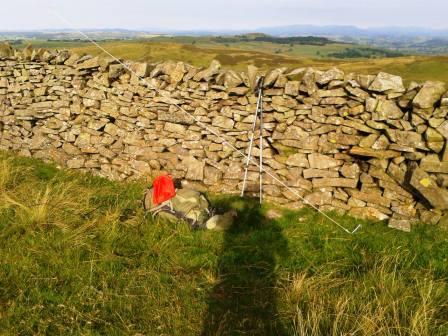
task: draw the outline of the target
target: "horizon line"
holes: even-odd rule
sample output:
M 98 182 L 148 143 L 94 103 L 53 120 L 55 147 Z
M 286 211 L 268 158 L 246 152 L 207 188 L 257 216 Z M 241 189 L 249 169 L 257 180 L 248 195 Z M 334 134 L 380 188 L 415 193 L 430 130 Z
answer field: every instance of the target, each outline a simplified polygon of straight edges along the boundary
M 109 30 L 123 30 L 131 32 L 143 32 L 148 33 L 156 31 L 167 32 L 242 32 L 240 31 L 255 32 L 265 29 L 285 28 L 292 27 L 311 27 L 316 28 L 339 27 L 355 28 L 361 30 L 394 29 L 421 29 L 435 31 L 435 32 L 448 30 L 448 26 L 444 27 L 417 26 L 401 25 L 368 26 L 364 27 L 356 25 L 326 24 L 327 25 L 309 24 L 287 24 L 285 25 L 277 25 L 253 28 L 236 28 L 232 29 L 222 28 L 209 28 L 205 27 L 197 28 L 168 28 L 154 27 L 140 28 L 110 27 L 83 27 L 77 29 L 84 30 L 96 30 L 100 31 Z M 57 28 L 30 28 L 21 30 L 13 29 L 6 29 L 0 28 L 0 33 L 17 33 L 40 32 L 55 31 L 53 32 L 74 31 L 76 29 L 59 27 Z

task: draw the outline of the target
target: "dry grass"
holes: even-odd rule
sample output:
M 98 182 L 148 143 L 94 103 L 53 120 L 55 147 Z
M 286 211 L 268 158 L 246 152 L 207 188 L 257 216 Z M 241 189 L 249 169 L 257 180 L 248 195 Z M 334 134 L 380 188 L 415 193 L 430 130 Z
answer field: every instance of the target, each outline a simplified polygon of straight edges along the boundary
M 390 230 L 382 223 L 363 222 L 363 228 L 356 236 L 348 236 L 311 211 L 285 212 L 283 218 L 276 221 L 269 220 L 263 215 L 267 208 L 259 208 L 256 201 L 213 197 L 215 206 L 236 208 L 239 215 L 237 225 L 227 233 L 192 231 L 183 223 L 172 224 L 145 219 L 138 203 L 145 185 L 137 183 L 118 183 L 83 174 L 62 171 L 38 161 L 0 154 L 0 335 L 227 335 L 240 334 L 263 335 L 374 335 L 424 336 L 446 335 L 448 331 L 447 278 L 448 243 L 445 232 L 429 227 L 419 226 L 410 234 Z M 349 217 L 338 217 L 339 221 L 350 227 L 358 223 Z
M 284 312 L 288 319 L 293 320 L 295 335 L 416 335 L 435 335 L 434 325 L 446 325 L 447 321 L 439 311 L 447 309 L 446 297 L 447 285 L 445 280 L 417 279 L 415 284 L 403 283 L 402 279 L 403 275 L 397 270 L 398 260 L 405 257 L 401 251 L 395 255 L 381 257 L 367 275 L 358 279 L 350 279 L 335 272 L 319 271 L 311 276 L 305 272 L 294 273 L 286 280 L 287 286 L 281 290 L 282 296 L 290 309 Z
M 139 61 L 155 62 L 168 60 L 183 61 L 199 67 L 207 67 L 213 59 L 219 60 L 225 68 L 241 71 L 245 71 L 250 63 L 264 69 L 269 69 L 279 67 L 287 67 L 291 68 L 312 66 L 323 70 L 335 66 L 339 67 L 348 73 L 352 72 L 366 74 L 374 74 L 383 71 L 402 76 L 407 82 L 412 81 L 440 80 L 448 83 L 448 55 L 432 56 L 420 56 L 412 55 L 392 58 L 354 59 L 326 59 L 327 54 L 344 50 L 348 45 L 332 44 L 324 46 L 304 45 L 299 45 L 292 47 L 278 44 L 261 42 L 237 43 L 232 43 L 227 46 L 220 43 L 212 43 L 210 37 L 195 38 L 191 37 L 176 37 L 175 39 L 165 38 L 160 38 L 144 40 L 131 40 L 100 42 L 102 46 L 115 56 L 125 59 Z M 71 42 L 35 40 L 24 42 L 20 47 L 24 47 L 30 42 L 36 47 L 63 49 L 70 49 L 76 52 L 105 56 L 100 49 L 88 42 Z M 318 52 L 322 57 L 317 57 Z
M 299 56 L 299 52 L 294 56 L 274 53 L 267 49 L 254 50 L 238 49 L 238 45 L 227 48 L 205 46 L 198 46 L 178 43 L 160 42 L 108 42 L 101 45 L 114 55 L 125 59 L 154 62 L 168 60 L 183 61 L 198 66 L 207 67 L 213 59 L 219 60 L 225 68 L 245 71 L 250 63 L 264 69 L 280 67 L 287 67 L 291 68 L 309 66 L 325 69 L 335 66 L 339 67 L 348 73 L 374 74 L 383 71 L 402 76 L 407 82 L 412 81 L 440 80 L 448 83 L 448 56 L 408 56 L 391 58 L 336 60 Z M 91 44 L 86 46 L 73 48 L 76 52 L 98 55 L 102 54 L 101 50 Z

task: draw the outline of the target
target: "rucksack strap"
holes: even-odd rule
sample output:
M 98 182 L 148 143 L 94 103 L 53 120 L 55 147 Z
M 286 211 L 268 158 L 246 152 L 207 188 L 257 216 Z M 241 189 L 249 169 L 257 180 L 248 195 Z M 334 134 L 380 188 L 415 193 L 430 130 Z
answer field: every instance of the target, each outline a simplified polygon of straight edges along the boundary
M 148 211 L 152 213 L 153 215 L 154 216 L 161 211 L 168 209 L 171 211 L 174 211 L 173 206 L 171 200 L 166 200 L 168 201 L 163 202 L 160 204 L 159 205 L 147 210 Z
M 183 220 L 190 224 L 192 228 L 198 228 L 199 226 L 196 220 L 188 217 L 183 213 L 175 210 L 173 207 L 171 200 L 168 200 L 153 208 L 148 210 L 152 215 L 153 218 L 159 214 L 159 213 L 164 212 L 171 214 L 178 218 Z

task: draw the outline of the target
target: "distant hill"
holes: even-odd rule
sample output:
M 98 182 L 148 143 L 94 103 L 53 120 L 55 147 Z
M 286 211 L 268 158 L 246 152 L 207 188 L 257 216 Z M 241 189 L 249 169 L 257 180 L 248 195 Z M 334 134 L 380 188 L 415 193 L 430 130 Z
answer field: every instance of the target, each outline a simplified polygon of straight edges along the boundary
M 443 55 L 448 53 L 448 29 L 434 29 L 418 27 L 391 27 L 361 28 L 353 26 L 325 26 L 303 25 L 289 25 L 291 26 L 271 27 L 260 28 L 256 31 L 278 37 L 303 36 L 314 36 L 325 37 L 340 42 L 360 44 L 376 48 L 387 48 L 400 52 L 420 54 L 426 54 Z
M 435 29 L 419 27 L 383 27 L 363 28 L 347 25 L 348 26 L 334 25 L 325 26 L 307 25 L 286 25 L 288 26 L 268 27 L 262 27 L 255 30 L 258 32 L 278 36 L 301 36 L 305 35 L 330 36 L 336 36 L 369 37 L 389 36 L 400 37 L 415 37 L 419 36 L 436 37 L 448 37 L 448 29 Z
M 143 39 L 158 36 L 197 37 L 215 39 L 215 42 L 231 43 L 252 41 L 269 42 L 286 45 L 309 45 L 320 46 L 331 45 L 335 43 L 346 43 L 359 44 L 374 48 L 386 49 L 409 54 L 420 54 L 443 55 L 448 54 L 448 29 L 435 29 L 420 27 L 384 27 L 364 28 L 348 25 L 330 25 L 326 26 L 308 25 L 286 25 L 274 27 L 264 27 L 248 30 L 235 29 L 231 30 L 175 30 L 150 28 L 137 31 L 118 28 L 90 29 L 82 29 L 86 34 L 96 40 Z M 55 29 L 51 30 L 16 32 L 0 32 L 0 40 L 38 39 L 43 40 L 78 41 L 80 37 L 78 32 L 68 29 Z
M 448 38 L 448 29 L 435 29 L 422 27 L 394 26 L 363 28 L 350 25 L 326 25 L 322 26 L 316 25 L 287 25 L 283 26 L 260 27 L 253 29 L 239 29 L 217 30 L 209 29 L 187 30 L 175 30 L 154 28 L 150 28 L 139 30 L 133 30 L 118 28 L 82 29 L 84 32 L 97 33 L 119 34 L 129 36 L 143 34 L 164 34 L 186 36 L 184 35 L 206 36 L 230 35 L 263 36 L 263 34 L 283 37 L 300 36 L 335 36 L 358 37 L 378 37 L 382 36 L 407 37 L 414 37 L 421 36 L 435 38 Z M 15 32 L 11 31 L 3 32 L 0 31 L 0 35 L 22 35 L 27 36 L 52 35 L 61 34 L 70 35 L 76 33 L 71 29 L 49 29 L 37 31 L 22 31 Z

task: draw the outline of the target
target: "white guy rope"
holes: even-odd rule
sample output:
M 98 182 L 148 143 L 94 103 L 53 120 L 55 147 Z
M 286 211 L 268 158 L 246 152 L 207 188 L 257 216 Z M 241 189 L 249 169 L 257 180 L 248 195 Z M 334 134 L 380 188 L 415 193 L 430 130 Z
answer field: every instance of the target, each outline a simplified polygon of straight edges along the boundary
M 294 195 L 317 211 L 319 213 L 348 234 L 353 234 L 361 228 L 360 224 L 353 230 L 351 231 L 326 214 L 317 207 L 308 201 L 293 189 L 291 188 L 273 174 L 265 169 L 255 160 L 251 158 L 250 161 L 256 165 L 259 169 L 281 185 Z M 146 81 L 146 79 L 136 74 L 131 68 L 101 46 L 87 35 L 77 28 L 69 21 L 58 13 L 54 11 L 49 12 L 57 17 L 71 28 L 89 41 L 97 47 L 128 70 L 129 72 L 133 74 L 148 86 L 161 95 L 161 91 L 156 87 Z M 221 134 L 202 122 L 195 116 L 186 110 L 178 104 L 174 103 L 173 105 L 179 110 L 190 117 L 201 127 L 214 135 L 226 145 L 230 147 L 235 152 L 239 154 L 247 160 L 248 158 L 244 153 L 226 140 Z

